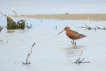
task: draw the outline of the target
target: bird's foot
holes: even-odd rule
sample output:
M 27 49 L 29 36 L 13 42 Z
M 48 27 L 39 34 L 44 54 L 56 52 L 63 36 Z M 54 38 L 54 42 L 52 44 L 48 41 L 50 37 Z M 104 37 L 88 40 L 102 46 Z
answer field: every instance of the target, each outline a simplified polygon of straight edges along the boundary
M 73 44 L 73 48 L 76 49 L 78 47 L 74 45 Z
M 76 43 L 77 42 L 71 41 L 73 48 L 76 49 L 77 48 Z
M 78 46 L 74 46 L 74 49 L 78 48 L 76 47 Z

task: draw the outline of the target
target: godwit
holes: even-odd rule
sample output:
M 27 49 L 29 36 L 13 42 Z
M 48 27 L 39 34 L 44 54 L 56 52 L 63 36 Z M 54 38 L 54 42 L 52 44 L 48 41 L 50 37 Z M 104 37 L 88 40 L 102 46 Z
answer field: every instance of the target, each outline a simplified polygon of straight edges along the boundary
M 68 26 L 66 26 L 63 31 L 62 31 L 59 33 L 58 34 L 62 33 L 64 31 L 66 31 L 66 35 L 71 39 L 72 39 L 71 43 L 72 41 L 72 46 L 73 44 L 76 49 L 76 40 L 81 38 L 86 37 L 86 36 L 75 31 L 70 29 Z

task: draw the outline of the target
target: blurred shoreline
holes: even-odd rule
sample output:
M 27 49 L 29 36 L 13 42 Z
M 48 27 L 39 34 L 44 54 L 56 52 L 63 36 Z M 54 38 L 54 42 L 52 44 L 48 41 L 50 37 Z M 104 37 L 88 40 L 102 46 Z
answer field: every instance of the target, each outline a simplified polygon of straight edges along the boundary
M 41 14 L 27 15 L 20 15 L 24 18 L 28 18 L 41 19 L 47 19 L 60 20 L 91 20 L 98 21 L 99 20 L 106 21 L 106 14 L 71 14 L 67 13 L 65 14 Z M 11 17 L 15 17 L 17 16 L 11 15 Z

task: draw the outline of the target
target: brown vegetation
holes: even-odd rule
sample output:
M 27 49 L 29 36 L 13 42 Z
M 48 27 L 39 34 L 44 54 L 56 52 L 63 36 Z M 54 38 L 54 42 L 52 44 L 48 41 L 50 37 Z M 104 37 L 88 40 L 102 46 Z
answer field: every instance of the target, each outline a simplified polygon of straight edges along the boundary
M 50 19 L 63 20 L 88 20 L 88 18 L 91 20 L 98 20 L 96 21 L 101 20 L 102 20 L 106 21 L 106 14 L 37 14 L 33 15 L 21 15 L 22 17 L 29 18 L 43 19 Z M 14 17 L 15 17 L 15 16 L 14 15 Z

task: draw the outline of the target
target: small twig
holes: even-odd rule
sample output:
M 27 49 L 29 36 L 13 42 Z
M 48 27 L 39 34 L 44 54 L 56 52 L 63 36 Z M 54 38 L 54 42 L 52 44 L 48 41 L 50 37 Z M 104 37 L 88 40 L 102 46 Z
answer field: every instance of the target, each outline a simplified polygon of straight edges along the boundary
M 89 20 L 89 16 L 88 18 L 88 21 L 90 21 L 90 23 L 94 25 L 96 27 L 97 27 L 97 29 L 101 29 L 105 30 L 105 26 L 104 28 L 101 28 L 99 27 Z M 93 29 L 97 30 L 96 29 L 96 28 Z
M 0 12 L 1 14 L 2 15 L 6 17 L 7 17 L 7 16 Z
M 84 58 L 79 62 L 81 63 L 85 58 Z
M 3 27 L 0 26 L 0 33 L 2 31 Z
M 96 32 L 96 28 L 90 28 L 90 27 L 86 25 L 88 27 L 83 27 L 83 26 L 79 28 L 84 28 L 89 30 L 94 29 Z
M 82 54 L 82 50 L 81 53 L 78 59 L 80 59 L 80 58 Z
M 81 26 L 83 27 L 78 27 L 81 28 L 87 28 L 85 27 Z
M 27 63 L 21 62 L 25 65 Z
M 82 55 L 82 50 L 81 53 L 78 58 L 74 63 L 79 64 L 81 55 Z
M 91 23 L 99 29 L 102 29 L 96 25 L 93 23 Z
M 85 25 L 87 28 L 85 29 L 91 30 L 91 28 L 85 24 Z
M 83 63 L 91 63 L 88 61 L 86 62 L 80 62 Z
M 34 44 L 33 43 L 32 48 L 35 44 L 35 41 Z
M 26 28 L 30 29 L 31 27 L 32 29 L 32 23 L 29 27 L 27 22 L 26 24 Z
M 106 30 L 105 26 L 104 28 L 103 26 L 103 30 Z
M 23 19 L 12 7 L 12 11 L 19 17 L 23 20 L 25 21 L 27 20 Z
M 21 62 L 25 65 L 30 64 L 32 63 L 28 62 L 28 59 L 29 57 L 32 53 L 32 49 L 35 44 L 35 42 L 34 42 L 31 48 L 30 53 L 27 55 L 26 62 L 27 63 Z
M 57 24 L 55 28 L 57 31 Z
M 81 53 L 77 60 L 74 62 L 75 64 L 86 63 L 91 63 L 89 61 L 87 62 L 81 62 L 85 59 L 83 58 L 81 61 L 80 58 L 82 54 L 82 50 Z

